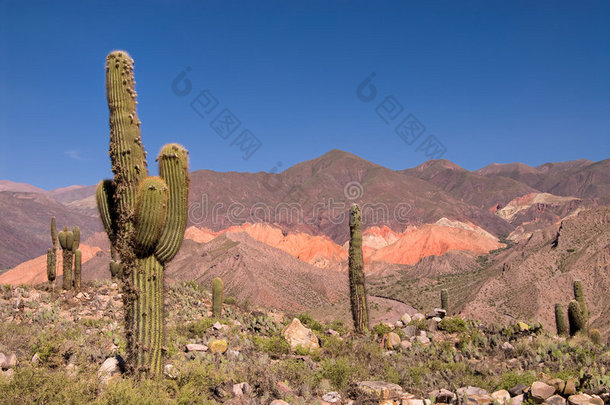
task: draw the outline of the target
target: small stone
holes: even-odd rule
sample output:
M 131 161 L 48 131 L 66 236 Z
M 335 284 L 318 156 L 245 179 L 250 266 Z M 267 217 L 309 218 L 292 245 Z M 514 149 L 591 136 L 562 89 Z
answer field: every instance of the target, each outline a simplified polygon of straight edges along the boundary
M 491 395 L 495 403 L 496 401 L 501 405 L 508 405 L 509 401 L 510 401 L 511 397 L 508 391 L 504 390 L 500 390 L 493 392 Z
M 400 320 L 404 325 L 408 325 L 411 321 L 412 320 L 410 315 L 406 313 L 404 314 L 403 314 Z
M 562 396 L 558 395 L 553 395 L 545 400 L 543 403 L 543 404 L 548 405 L 565 405 L 566 403 L 566 401 Z
M 589 405 L 591 396 L 590 398 L 588 395 L 582 394 L 575 394 L 577 395 L 572 395 L 568 397 L 568 404 L 571 405 Z
M 438 323 L 443 319 L 440 317 L 436 316 L 431 319 L 436 322 L 437 323 Z
M 174 380 L 178 378 L 178 373 L 175 367 L 171 364 L 166 364 L 164 367 L 163 374 L 168 378 L 172 380 Z
M 516 385 L 508 391 L 511 396 L 512 397 L 514 397 L 523 394 L 524 390 L 528 387 L 524 384 L 522 383 L 520 383 Z
M 529 325 L 524 322 L 521 321 L 517 323 L 517 326 L 518 330 L 522 332 L 530 330 L 529 329 Z
M 312 330 L 302 325 L 299 319 L 294 318 L 290 325 L 286 326 L 282 331 L 282 334 L 293 350 L 300 346 L 306 349 L 314 349 L 319 348 L 319 342 L 317 337 Z
M 212 353 L 219 353 L 221 354 L 226 352 L 228 348 L 228 343 L 226 339 L 219 339 L 209 342 L 209 348 Z
M 246 382 L 240 382 L 242 383 L 235 384 L 233 385 L 232 390 L 233 394 L 238 397 L 246 395 L 247 396 L 251 394 L 252 392 L 252 387 Z
M 430 340 L 427 336 L 420 336 L 422 335 L 418 336 L 417 335 L 416 339 L 418 342 L 424 345 L 430 344 L 431 341 Z
M 434 312 L 435 310 L 436 317 L 442 318 L 446 317 L 447 311 L 443 309 L 437 308 L 435 308 Z
M 401 339 L 399 335 L 393 332 L 390 332 L 387 336 L 385 342 L 385 344 L 386 348 L 390 349 L 394 349 L 398 348 L 401 342 Z
M 85 297 L 83 293 L 81 292 L 79 292 L 76 296 L 77 299 L 83 299 Z
M 402 387 L 396 384 L 386 382 L 382 381 L 363 381 L 357 383 L 357 388 L 363 393 L 367 395 L 373 395 L 381 399 L 387 399 L 398 398 L 404 394 Z
M 514 352 L 514 346 L 508 342 L 504 342 L 502 346 L 502 350 L 506 352 Z
M 424 314 L 418 313 L 417 313 L 412 316 L 412 320 L 419 321 L 424 320 L 426 318 Z
M 285 383 L 281 381 L 278 381 L 275 386 L 278 392 L 283 396 L 285 396 L 293 392 L 291 388 Z
M 204 352 L 208 350 L 209 349 L 208 346 L 207 346 L 203 344 L 187 344 L 185 348 L 187 352 L 188 351 L 197 351 Z
M 40 356 L 38 352 L 36 352 L 32 358 L 31 361 L 32 365 L 38 365 L 40 362 Z
M 338 392 L 334 391 L 326 394 L 321 399 L 329 403 L 341 403 L 341 396 Z
M 216 330 L 219 330 L 223 328 L 223 325 L 219 322 L 218 321 L 213 324 L 213 328 Z
M 457 389 L 457 395 L 460 397 L 469 396 L 477 394 L 482 395 L 489 395 L 487 391 L 478 387 L 468 386 L 466 387 L 462 387 Z
M 0 374 L 1 374 L 5 377 L 9 379 L 11 379 L 14 373 L 14 369 L 9 369 L 7 370 L 0 370 Z
M 537 381 L 532 384 L 530 391 L 530 396 L 535 402 L 540 403 L 544 401 L 555 393 L 555 387 L 549 385 L 541 381 Z
M 404 327 L 404 325 L 402 321 L 399 320 L 395 322 L 394 327 L 395 328 L 400 328 Z
M 270 405 L 290 405 L 289 403 L 282 400 L 276 399 L 271 402 Z
M 336 331 L 332 329 L 328 329 L 324 332 L 328 335 L 331 336 L 339 337 L 340 336 L 339 332 Z

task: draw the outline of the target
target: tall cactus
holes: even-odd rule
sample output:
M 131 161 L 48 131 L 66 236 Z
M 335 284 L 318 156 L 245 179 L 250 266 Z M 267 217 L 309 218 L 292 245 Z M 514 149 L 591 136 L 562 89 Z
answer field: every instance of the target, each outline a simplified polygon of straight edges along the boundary
M 581 281 L 578 280 L 573 282 L 574 297 L 576 301 L 578 301 L 583 318 L 585 330 L 588 327 L 589 313 L 583 288 Z
M 219 277 L 213 278 L 212 287 L 212 309 L 213 317 L 218 318 L 222 317 L 223 294 L 223 280 Z
M 449 311 L 448 302 L 448 290 L 446 289 L 442 289 L 441 292 L 441 309 L 445 310 L 447 313 L 447 315 Z
M 69 231 L 67 227 L 63 227 L 65 228 L 59 232 L 58 237 L 59 243 L 62 249 L 63 269 L 63 279 L 62 288 L 65 290 L 70 290 L 72 287 L 72 273 L 73 257 L 73 253 L 72 249 L 74 245 L 74 236 L 72 231 Z
M 354 328 L 357 333 L 363 333 L 368 330 L 369 322 L 369 316 L 366 291 L 362 245 L 361 220 L 361 211 L 359 205 L 353 204 L 350 209 L 349 223 L 350 231 L 349 256 L 348 257 L 351 310 L 354 324 Z
M 82 259 L 81 252 L 78 248 L 74 253 L 74 273 L 73 284 L 74 288 L 78 290 L 79 289 L 81 288 L 81 273 Z
M 568 327 L 566 319 L 564 308 L 561 304 L 557 303 L 555 306 L 555 314 L 557 333 L 560 336 L 568 336 Z
M 53 248 L 48 249 L 47 254 L 47 276 L 49 283 L 53 284 L 56 278 L 57 254 L 58 237 L 57 236 L 56 221 L 55 217 L 51 217 L 51 225 L 50 229 Z
M 586 331 L 586 325 L 584 315 L 579 303 L 575 300 L 571 300 L 568 306 L 568 315 L 570 334 L 573 336 L 580 332 Z
M 132 373 L 160 375 L 163 367 L 162 348 L 164 340 L 163 285 L 164 267 L 178 252 L 183 239 L 187 216 L 188 178 L 188 152 L 180 145 L 170 144 L 163 147 L 157 159 L 159 163 L 159 177 L 149 177 L 136 108 L 136 97 L 132 58 L 124 51 L 113 51 L 106 57 L 106 88 L 110 117 L 110 157 L 115 180 L 105 180 L 98 185 L 96 199 L 105 229 L 120 261 L 111 263 L 111 270 L 120 269 L 124 299 L 127 342 L 127 369 Z

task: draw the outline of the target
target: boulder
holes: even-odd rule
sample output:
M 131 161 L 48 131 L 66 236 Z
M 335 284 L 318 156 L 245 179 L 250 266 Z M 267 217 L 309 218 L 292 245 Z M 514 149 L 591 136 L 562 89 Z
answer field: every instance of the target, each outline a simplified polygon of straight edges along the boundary
M 13 352 L 9 354 L 5 356 L 5 355 L 0 353 L 0 368 L 4 370 L 6 370 L 14 368 L 17 364 L 17 358 L 16 354 Z
M 512 344 L 508 342 L 504 342 L 502 345 L 502 350 L 508 353 L 513 353 L 515 349 L 513 345 Z
M 400 342 L 400 346 L 401 350 L 405 351 L 410 349 L 412 347 L 412 343 L 409 341 L 405 340 Z
M 511 396 L 512 397 L 514 397 L 523 394 L 525 389 L 527 386 L 521 382 L 510 389 L 508 391 Z
M 588 405 L 590 402 L 591 397 L 589 395 L 583 394 L 575 394 L 577 395 L 572 395 L 568 397 L 568 404 L 571 405 Z
M 385 345 L 387 349 L 394 349 L 398 348 L 401 342 L 401 339 L 399 335 L 393 332 L 390 332 L 386 337 L 385 341 Z
M 319 342 L 317 337 L 312 330 L 303 325 L 298 318 L 294 318 L 290 325 L 286 326 L 282 331 L 282 334 L 293 350 L 300 346 L 307 349 L 314 349 L 319 348 Z
M 410 315 L 406 313 L 404 314 L 403 314 L 400 320 L 404 325 L 408 325 L 411 321 L 412 319 Z
M 529 325 L 524 322 L 521 321 L 517 323 L 517 329 L 522 332 L 527 331 L 529 331 Z
M 569 378 L 565 383 L 565 385 L 562 391 L 562 395 L 567 396 L 575 395 L 576 393 L 576 379 L 574 378 Z
M 495 403 L 496 401 L 501 405 L 508 405 L 509 401 L 510 401 L 511 397 L 508 391 L 504 390 L 500 390 L 493 392 L 491 395 Z
M 520 405 L 522 404 L 524 400 L 524 396 L 523 394 L 519 394 L 519 395 L 512 397 L 509 403 L 509 405 Z
M 429 393 L 428 397 L 434 397 L 436 403 L 451 404 L 458 397 L 454 393 L 448 390 L 444 389 L 439 389 L 441 390 L 435 390 Z
M 121 374 L 122 364 L 122 360 L 119 356 L 108 358 L 103 362 L 99 369 L 97 374 L 100 384 L 106 385 L 113 379 L 117 377 Z
M 221 354 L 227 351 L 228 347 L 228 343 L 226 339 L 217 339 L 209 342 L 209 348 L 212 353 L 217 353 Z
M 419 313 L 417 313 L 412 316 L 412 320 L 419 321 L 424 320 L 426 318 L 424 314 Z
M 468 386 L 466 387 L 462 387 L 457 389 L 457 394 L 459 397 L 470 396 L 477 394 L 480 395 L 489 395 L 489 393 L 484 389 L 478 387 Z
M 562 396 L 558 395 L 552 395 L 552 396 L 546 399 L 543 403 L 545 405 L 566 405 L 566 401 Z
M 380 399 L 392 399 L 401 397 L 404 393 L 402 387 L 396 384 L 386 382 L 382 381 L 363 381 L 357 383 L 357 389 L 361 392 L 366 395 L 372 395 Z
M 178 378 L 178 372 L 175 367 L 171 364 L 167 364 L 164 366 L 163 375 L 165 376 L 169 379 L 174 380 Z
M 247 382 L 243 382 L 241 383 L 233 384 L 232 391 L 233 395 L 237 397 L 240 397 L 246 395 L 246 396 L 250 395 L 253 391 L 252 392 L 252 388 Z
M 541 403 L 551 396 L 555 393 L 555 387 L 547 384 L 541 381 L 536 381 L 531 385 L 530 392 L 530 396 L 533 400 L 533 401 L 537 403 Z
M 435 308 L 435 316 L 441 318 L 441 319 L 447 316 L 447 311 L 443 309 L 437 308 Z
M 429 338 L 427 336 L 421 335 L 416 337 L 416 340 L 423 345 L 426 345 L 430 343 L 431 342 Z
M 414 325 L 407 325 L 406 327 L 402 329 L 403 333 L 404 333 L 406 338 L 410 338 L 418 335 L 418 330 L 416 326 Z

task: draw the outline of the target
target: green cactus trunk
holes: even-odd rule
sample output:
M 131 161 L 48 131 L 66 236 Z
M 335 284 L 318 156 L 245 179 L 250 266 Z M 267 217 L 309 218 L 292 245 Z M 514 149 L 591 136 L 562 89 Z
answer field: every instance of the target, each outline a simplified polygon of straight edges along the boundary
M 62 255 L 63 261 L 62 265 L 63 277 L 62 288 L 65 290 L 70 290 L 72 287 L 72 273 L 73 257 L 73 253 L 72 249 L 74 245 L 74 239 L 73 232 L 69 231 L 67 227 L 63 227 L 65 228 L 58 234 L 58 240 L 60 245 L 62 249 Z
M 212 310 L 214 318 L 219 318 L 222 316 L 223 294 L 223 282 L 221 278 L 217 277 L 213 279 L 212 286 Z
M 78 290 L 79 289 L 81 288 L 81 273 L 82 259 L 81 252 L 78 248 L 74 253 L 74 277 L 73 284 L 74 288 Z
M 120 276 L 123 292 L 127 341 L 127 370 L 132 373 L 158 375 L 162 373 L 163 365 L 162 347 L 164 342 L 163 303 L 163 281 L 164 267 L 178 252 L 183 239 L 187 216 L 188 178 L 188 152 L 178 144 L 170 144 L 163 147 L 157 159 L 159 163 L 159 177 L 148 177 L 146 157 L 140 133 L 140 123 L 136 111 L 136 98 L 132 59 L 125 51 L 114 51 L 107 56 L 106 79 L 107 98 L 110 115 L 110 156 L 115 180 L 103 180 L 98 186 L 96 198 L 102 221 L 116 255 L 110 263 L 111 275 Z
M 573 336 L 580 332 L 582 332 L 586 330 L 585 320 L 582 309 L 580 308 L 580 304 L 575 300 L 571 300 L 568 306 L 568 317 L 569 323 L 570 335 Z
M 49 283 L 53 284 L 56 278 L 56 255 L 53 249 L 49 248 L 47 252 L 47 276 Z
M 350 207 L 350 215 L 349 219 L 350 233 L 349 254 L 348 258 L 351 311 L 354 324 L 354 328 L 357 333 L 365 333 L 369 327 L 369 318 L 366 289 L 362 245 L 361 220 L 361 214 L 360 207 L 355 204 Z
M 557 333 L 560 336 L 568 336 L 568 327 L 565 313 L 564 308 L 561 304 L 557 303 L 555 306 L 555 314 Z
M 579 303 L 582 314 L 584 321 L 584 329 L 585 331 L 588 327 L 589 313 L 583 288 L 581 281 L 574 281 L 573 285 L 574 295 L 575 300 Z
M 55 217 L 51 217 L 51 227 L 50 229 L 53 248 L 48 249 L 47 254 L 47 276 L 49 283 L 53 284 L 56 278 L 57 270 L 57 249 L 58 241 L 56 225 L 56 221 Z
M 446 289 L 442 289 L 441 292 L 441 309 L 445 310 L 447 313 L 448 314 L 449 313 L 448 300 L 448 290 Z

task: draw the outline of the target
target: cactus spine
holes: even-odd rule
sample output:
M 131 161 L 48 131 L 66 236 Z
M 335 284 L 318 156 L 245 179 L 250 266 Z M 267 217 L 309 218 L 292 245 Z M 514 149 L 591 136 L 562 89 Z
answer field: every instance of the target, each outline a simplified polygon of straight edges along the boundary
M 349 223 L 350 229 L 350 233 L 349 254 L 348 258 L 351 310 L 354 324 L 354 328 L 357 333 L 363 333 L 368 331 L 369 317 L 366 291 L 364 269 L 362 246 L 361 219 L 361 213 L 359 205 L 353 204 L 350 209 Z
M 449 311 L 448 302 L 448 290 L 446 289 L 442 289 L 441 292 L 441 309 L 445 310 L 447 313 L 447 315 Z
M 584 331 L 586 327 L 584 315 L 577 300 L 571 300 L 568 306 L 568 315 L 570 334 L 573 336 L 578 333 Z
M 574 295 L 575 300 L 579 303 L 580 308 L 584 320 L 584 324 L 585 330 L 588 326 L 589 314 L 588 309 L 581 281 L 574 281 L 573 285 Z
M 560 336 L 568 336 L 568 327 L 564 310 L 563 306 L 557 302 L 555 305 L 555 317 L 556 321 L 557 333 Z
M 170 144 L 163 147 L 157 159 L 159 163 L 159 177 L 149 177 L 145 153 L 140 132 L 140 123 L 136 111 L 136 97 L 132 58 L 125 51 L 113 51 L 106 57 L 106 88 L 110 119 L 110 157 L 115 180 L 104 180 L 98 186 L 96 198 L 103 224 L 119 261 L 112 260 L 110 264 L 111 273 L 120 274 L 124 300 L 127 343 L 127 356 L 126 363 L 129 373 L 160 375 L 163 367 L 162 346 L 164 341 L 163 308 L 163 279 L 164 267 L 177 253 L 182 242 L 187 216 L 188 176 L 188 152 L 180 145 Z
M 213 317 L 218 318 L 222 317 L 223 294 L 223 282 L 221 278 L 217 277 L 213 279 L 212 286 L 212 307 Z

